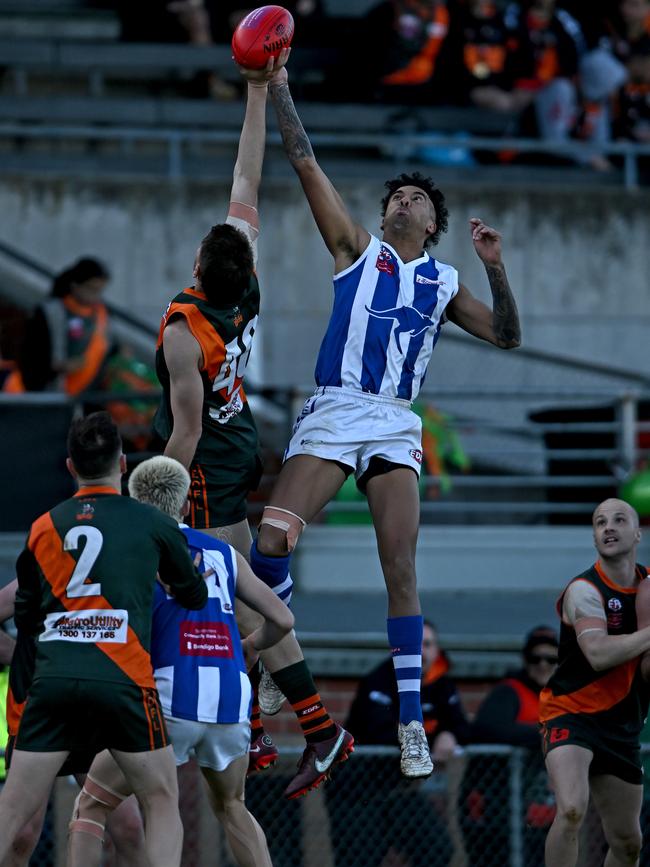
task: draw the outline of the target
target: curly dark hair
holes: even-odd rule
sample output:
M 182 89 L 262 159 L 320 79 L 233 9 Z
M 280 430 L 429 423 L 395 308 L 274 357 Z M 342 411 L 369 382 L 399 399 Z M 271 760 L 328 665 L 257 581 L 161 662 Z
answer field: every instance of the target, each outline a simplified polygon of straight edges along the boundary
M 198 261 L 201 273 L 201 287 L 212 304 L 224 306 L 237 304 L 246 290 L 254 269 L 253 251 L 247 238 L 240 230 L 226 223 L 213 226 L 201 242 Z
M 403 186 L 415 186 L 425 192 L 430 199 L 434 207 L 436 216 L 436 231 L 426 239 L 424 247 L 434 246 L 438 243 L 440 235 L 448 230 L 448 211 L 445 204 L 445 198 L 443 194 L 436 186 L 432 178 L 424 176 L 416 171 L 411 174 L 403 173 L 397 177 L 386 181 L 384 185 L 387 191 L 381 202 L 381 217 L 385 215 L 388 203 L 394 192 Z

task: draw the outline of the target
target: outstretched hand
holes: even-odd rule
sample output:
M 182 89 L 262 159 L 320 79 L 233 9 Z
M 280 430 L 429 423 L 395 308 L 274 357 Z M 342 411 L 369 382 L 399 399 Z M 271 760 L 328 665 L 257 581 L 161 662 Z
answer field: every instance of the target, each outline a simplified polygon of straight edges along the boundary
M 501 235 L 494 229 L 488 226 L 480 218 L 471 218 L 469 221 L 472 233 L 472 239 L 476 252 L 485 265 L 499 265 L 501 262 Z
M 287 73 L 284 68 L 288 60 L 292 48 L 283 48 L 277 58 L 270 57 L 264 69 L 249 69 L 242 66 L 238 66 L 240 72 L 245 79 L 251 84 L 261 86 L 265 85 L 270 82 L 276 84 L 287 79 Z

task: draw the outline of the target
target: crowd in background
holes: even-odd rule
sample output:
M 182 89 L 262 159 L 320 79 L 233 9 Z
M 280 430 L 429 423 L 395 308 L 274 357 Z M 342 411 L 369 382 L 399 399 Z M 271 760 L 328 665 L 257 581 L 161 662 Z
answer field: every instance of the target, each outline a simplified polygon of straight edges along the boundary
M 609 169 L 608 160 L 597 150 L 613 138 L 650 143 L 650 0 L 519 0 L 381 0 L 359 16 L 342 19 L 329 17 L 324 0 L 285 0 L 296 21 L 295 46 L 321 49 L 328 71 L 313 98 L 338 101 L 371 102 L 405 105 L 463 105 L 511 115 L 517 119 L 516 133 L 557 141 L 575 138 L 592 142 L 592 152 L 585 158 L 596 168 Z M 233 30 L 250 7 L 242 7 L 241 0 L 173 0 L 147 0 L 138 4 L 118 3 L 125 40 L 175 41 L 184 39 L 201 44 L 229 43 Z M 238 90 L 231 84 L 211 75 L 208 88 L 215 98 L 237 98 Z

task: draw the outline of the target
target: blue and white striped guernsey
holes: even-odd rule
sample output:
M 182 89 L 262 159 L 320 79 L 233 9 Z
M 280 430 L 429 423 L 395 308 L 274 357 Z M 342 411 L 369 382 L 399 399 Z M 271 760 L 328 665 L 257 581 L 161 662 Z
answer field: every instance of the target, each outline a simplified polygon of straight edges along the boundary
M 405 263 L 390 245 L 372 235 L 368 246 L 356 262 L 334 277 L 334 304 L 328 328 L 320 348 L 315 375 L 317 385 L 339 387 L 411 401 L 417 397 L 432 352 L 439 335 L 445 308 L 458 291 L 458 273 L 454 268 L 429 257 L 426 252 L 418 259 Z
M 210 723 L 235 723 L 248 721 L 250 715 L 252 692 L 246 669 L 234 611 L 237 567 L 234 550 L 228 545 L 204 533 L 183 526 L 193 559 L 198 551 L 202 556 L 200 571 L 215 570 L 207 579 L 208 601 L 200 611 L 185 610 L 156 583 L 153 611 L 151 655 L 155 678 L 165 716 Z

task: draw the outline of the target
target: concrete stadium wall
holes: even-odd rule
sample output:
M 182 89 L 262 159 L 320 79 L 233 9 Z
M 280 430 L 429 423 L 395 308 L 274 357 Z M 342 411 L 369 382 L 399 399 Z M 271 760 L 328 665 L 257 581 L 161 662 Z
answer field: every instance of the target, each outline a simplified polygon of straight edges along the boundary
M 577 188 L 497 189 L 470 184 L 446 188 L 451 217 L 449 234 L 444 236 L 437 255 L 458 267 L 463 281 L 479 296 L 489 301 L 488 283 L 470 242 L 467 219 L 477 214 L 503 232 L 505 262 L 522 314 L 525 345 L 631 369 L 646 369 L 645 347 L 650 319 L 650 221 L 646 191 L 627 193 L 617 188 L 588 190 Z M 110 287 L 110 299 L 156 325 L 170 296 L 189 283 L 196 246 L 209 227 L 225 217 L 229 187 L 228 183 L 102 182 L 0 178 L 0 238 L 58 269 L 83 253 L 106 260 L 115 275 Z M 253 374 L 272 384 L 311 384 L 315 359 L 331 306 L 331 261 L 318 234 L 296 179 L 265 178 L 260 209 L 262 225 L 259 271 L 263 289 L 262 345 L 253 356 Z M 356 219 L 378 232 L 378 206 L 384 174 L 355 183 L 346 180 L 337 185 Z M 444 365 L 444 335 L 437 365 Z M 490 364 L 488 377 L 496 376 Z

